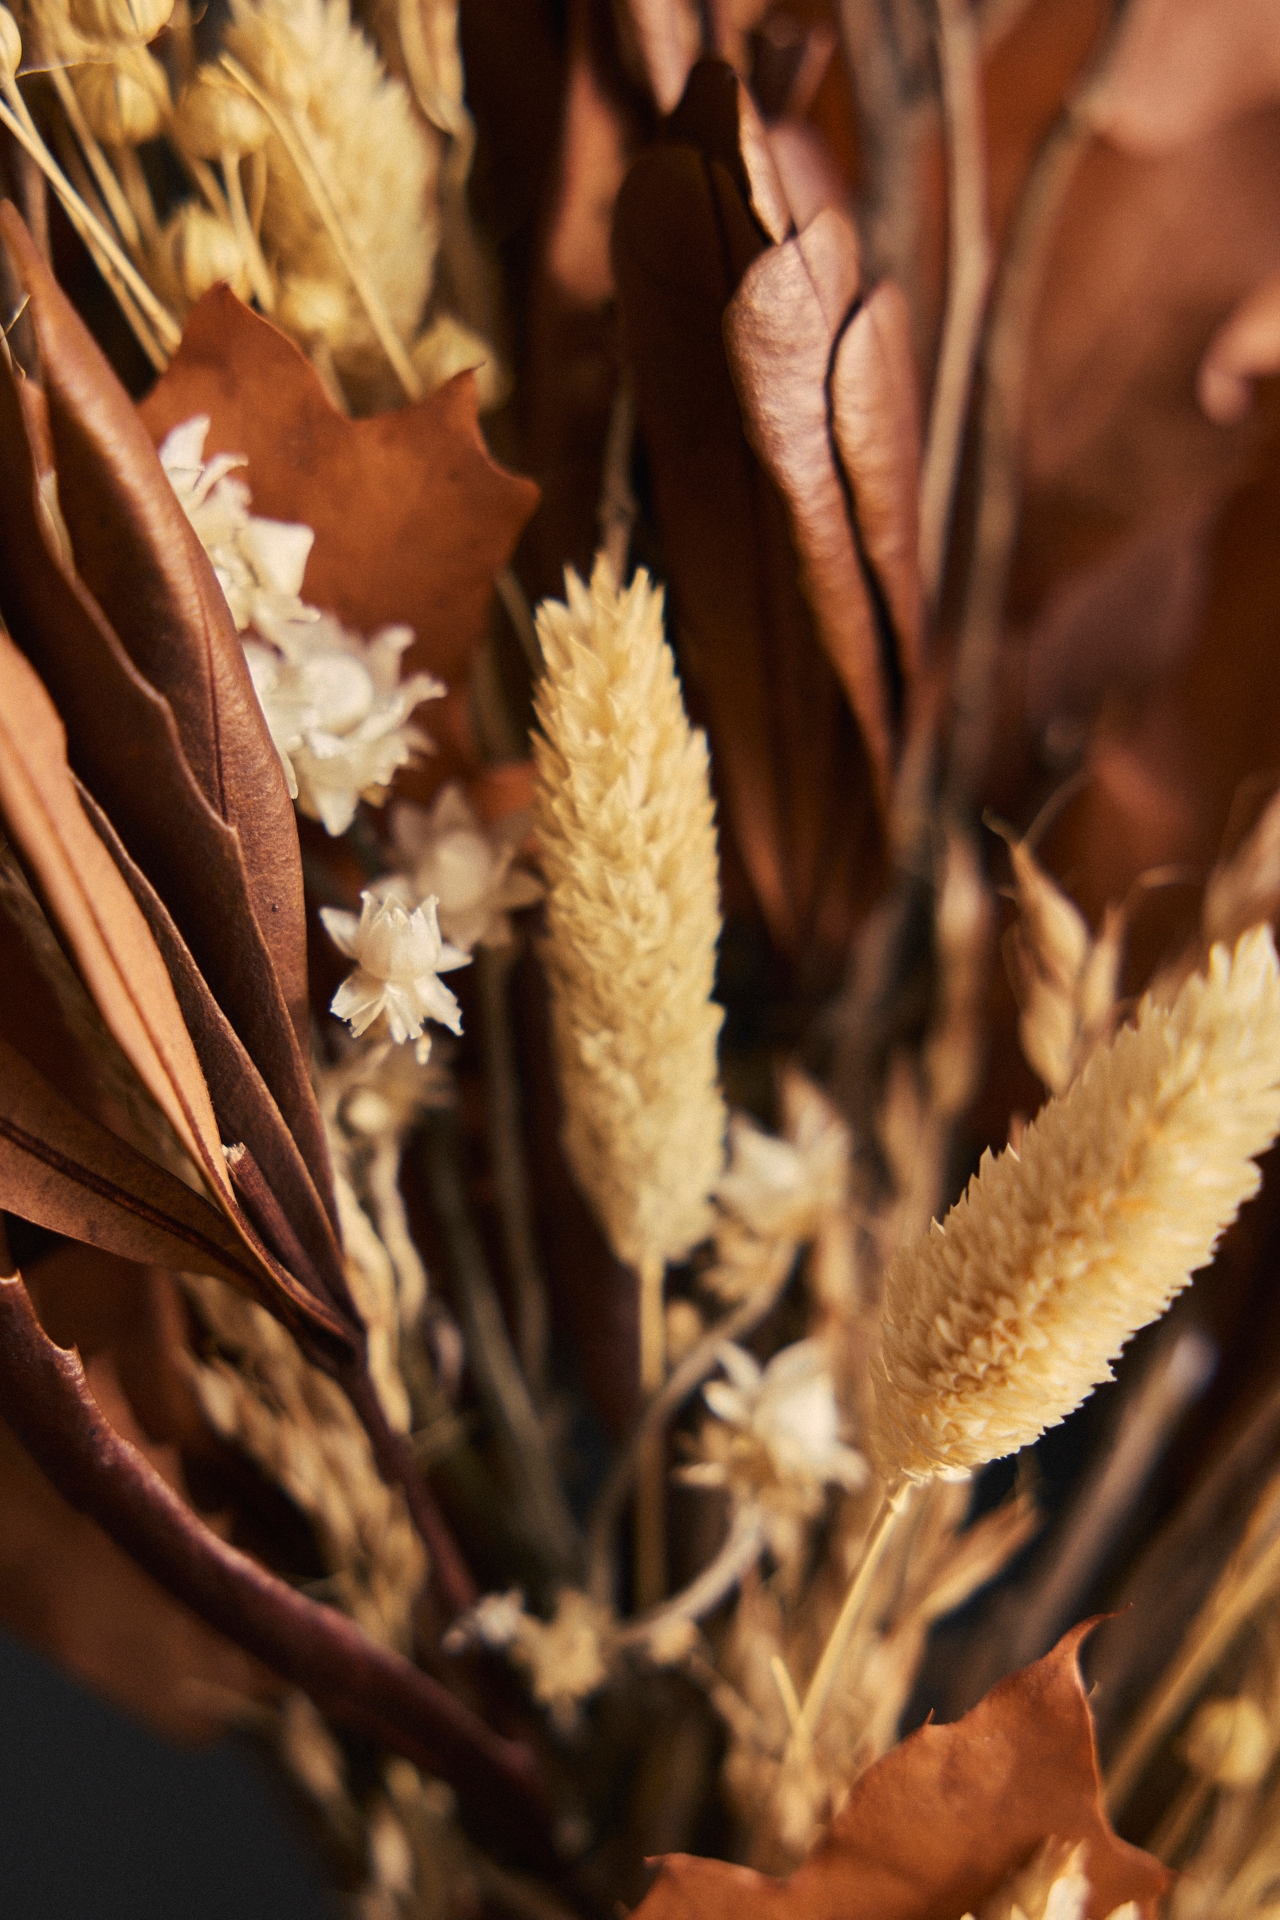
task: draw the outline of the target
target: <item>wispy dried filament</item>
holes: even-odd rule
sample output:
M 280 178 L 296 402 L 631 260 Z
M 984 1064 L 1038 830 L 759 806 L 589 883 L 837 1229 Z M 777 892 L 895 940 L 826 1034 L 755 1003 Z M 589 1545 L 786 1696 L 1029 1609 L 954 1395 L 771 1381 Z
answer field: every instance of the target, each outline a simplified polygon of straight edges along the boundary
M 1223 945 L 1212 949 L 1205 974 L 1189 978 L 1171 1008 L 1145 999 L 1133 1025 L 1096 1053 L 1064 1097 L 1049 1101 L 1023 1135 L 1020 1154 L 988 1155 L 946 1222 L 897 1254 L 886 1277 L 883 1342 L 872 1447 L 887 1480 L 959 1475 L 1019 1449 L 1066 1416 L 1102 1381 L 1130 1335 L 1158 1316 L 1211 1255 L 1220 1235 L 1261 1182 L 1255 1160 L 1280 1132 L 1280 973 L 1270 931 L 1260 926 L 1240 939 L 1233 957 Z

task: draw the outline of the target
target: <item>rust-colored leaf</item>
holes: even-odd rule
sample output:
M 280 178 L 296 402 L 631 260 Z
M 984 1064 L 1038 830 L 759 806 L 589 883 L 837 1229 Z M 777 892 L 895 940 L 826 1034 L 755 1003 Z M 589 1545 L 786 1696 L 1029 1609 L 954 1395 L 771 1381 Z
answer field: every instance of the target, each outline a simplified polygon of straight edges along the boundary
M 683 137 L 641 157 L 627 177 L 615 215 L 614 260 L 625 336 L 665 557 L 675 632 L 692 705 L 710 734 L 732 878 L 736 851 L 774 942 L 783 953 L 806 953 L 815 983 L 839 966 L 851 927 L 878 879 L 882 857 L 866 756 L 835 673 L 819 645 L 803 594 L 782 500 L 747 444 L 722 340 L 722 315 L 740 280 L 768 243 L 743 191 L 741 163 L 722 160 L 723 114 L 693 124 L 689 113 L 675 116 Z M 722 91 L 738 96 L 732 75 Z
M 1138 0 L 1125 10 L 1119 41 L 1099 86 L 1091 91 L 1086 108 L 1092 125 L 1116 143 L 1136 153 L 1153 154 L 1169 150 L 1280 99 L 1280 37 L 1273 0 Z
M 203 1741 L 220 1735 L 251 1703 L 280 1694 L 280 1682 L 231 1642 L 210 1629 L 146 1575 L 95 1524 L 59 1496 L 5 1426 L 0 1426 L 0 1616 L 7 1626 L 98 1691 L 176 1740 Z M 89 1391 L 112 1425 L 182 1497 L 187 1493 L 176 1448 L 147 1438 L 124 1396 L 111 1352 L 85 1360 Z M 127 1287 L 131 1270 L 125 1268 L 115 1284 Z
M 0 628 L 0 811 L 7 831 L 37 887 L 109 1029 L 214 1192 L 228 1191 L 219 1135 L 207 1088 L 164 966 L 140 912 L 82 812 L 66 763 L 64 733 L 45 688 L 8 636 Z
M 140 410 L 157 444 L 177 424 L 201 413 L 211 418 L 205 457 L 224 451 L 244 454 L 256 514 L 307 524 L 316 533 L 302 588 L 304 597 L 365 633 L 391 623 L 409 624 L 418 636 L 409 660 L 459 685 L 484 627 L 495 573 L 505 564 L 538 498 L 533 483 L 503 471 L 489 456 L 480 433 L 474 376 L 462 373 L 424 401 L 377 417 L 349 420 L 333 409 L 308 361 L 284 334 L 239 302 L 226 287 L 216 287 L 191 310 L 178 353 Z
M 41 494 L 39 465 L 28 422 L 36 410 L 22 405 L 20 382 L 6 357 L 0 365 L 0 613 L 59 710 L 71 766 L 108 815 L 128 850 L 164 899 L 216 999 L 265 1078 L 329 1208 L 332 1204 L 327 1148 L 303 1053 L 257 916 L 240 836 L 209 802 L 188 766 L 169 703 L 138 670 L 62 549 Z
M 828 420 L 827 377 L 835 346 L 851 314 L 859 285 L 858 246 L 852 224 L 834 210 L 826 210 L 799 236 L 765 252 L 745 273 L 724 317 L 730 364 L 752 445 L 786 499 L 792 532 L 802 562 L 804 584 L 820 636 L 862 729 L 881 807 L 888 805 L 894 754 L 894 716 L 876 614 L 859 559 L 843 476 L 836 464 Z
M 1086 1626 L 1069 1633 L 1048 1657 L 997 1685 L 962 1721 L 919 1729 L 860 1777 L 832 1828 L 812 1856 L 785 1881 L 714 1861 L 671 1855 L 639 1912 L 644 1920 L 907 1920 L 951 1920 L 978 1907 L 1049 1838 L 1084 1845 L 1091 1888 L 1087 1920 L 1099 1920 L 1130 1899 L 1151 1920 L 1169 1876 L 1155 1859 L 1115 1837 L 1103 1811 L 1092 1722 L 1076 1658 Z
M 251 906 L 303 1045 L 308 1044 L 305 921 L 297 833 L 281 767 L 253 689 L 228 607 L 210 564 L 155 455 L 145 427 L 94 340 L 39 256 L 14 208 L 0 208 L 0 230 L 21 277 L 40 353 L 40 373 L 63 519 L 70 535 L 76 569 L 145 680 L 169 702 L 184 757 L 209 805 L 240 837 Z

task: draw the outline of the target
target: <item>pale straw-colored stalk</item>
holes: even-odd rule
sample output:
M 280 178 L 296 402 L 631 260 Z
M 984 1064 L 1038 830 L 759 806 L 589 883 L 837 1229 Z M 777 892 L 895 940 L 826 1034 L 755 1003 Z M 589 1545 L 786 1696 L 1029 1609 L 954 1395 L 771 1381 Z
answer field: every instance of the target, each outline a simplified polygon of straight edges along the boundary
M 722 1014 L 711 998 L 720 925 L 717 855 L 705 738 L 688 724 L 663 623 L 663 598 L 642 570 L 624 591 L 602 557 L 588 586 L 568 572 L 566 603 L 544 602 L 536 617 L 545 670 L 537 692 L 536 818 L 547 897 L 546 966 L 551 988 L 556 1058 L 564 1105 L 564 1143 L 571 1165 L 617 1256 L 640 1276 L 641 1385 L 646 1398 L 661 1388 L 664 1372 L 663 1274 L 666 1264 L 685 1255 L 711 1228 L 710 1196 L 722 1170 L 725 1114 L 717 1076 L 717 1041 Z M 656 1447 L 641 1475 L 639 1516 L 642 1601 L 661 1597 L 662 1459 Z

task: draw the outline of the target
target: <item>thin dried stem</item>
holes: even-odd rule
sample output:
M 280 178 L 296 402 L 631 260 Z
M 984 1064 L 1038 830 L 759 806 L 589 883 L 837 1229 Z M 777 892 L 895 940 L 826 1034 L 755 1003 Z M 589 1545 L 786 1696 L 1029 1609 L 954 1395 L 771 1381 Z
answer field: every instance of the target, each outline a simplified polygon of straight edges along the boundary
M 107 209 L 124 244 L 137 260 L 141 252 L 141 236 L 131 205 L 86 118 L 65 69 L 55 64 L 48 73 L 63 111 L 79 145 Z
M 602 489 L 597 515 L 601 546 L 620 585 L 625 581 L 632 531 L 638 509 L 630 478 L 636 421 L 635 397 L 629 373 L 624 369 L 614 396 L 604 454 Z
M 978 26 L 966 0 L 938 0 L 937 48 L 942 78 L 948 164 L 949 258 L 948 289 L 921 478 L 919 551 L 925 603 L 936 611 L 945 563 L 945 555 L 992 262 L 987 209 L 986 160 L 981 98 L 981 51 Z
M 507 566 L 494 575 L 494 587 L 515 632 L 532 673 L 536 679 L 543 670 L 543 658 L 534 618 L 524 591 L 513 570 Z
M 496 1426 L 509 1483 L 520 1504 L 525 1533 L 539 1544 L 543 1558 L 555 1572 L 572 1575 L 581 1560 L 581 1543 L 549 1455 L 546 1438 L 508 1336 L 500 1302 L 467 1201 L 459 1158 L 456 1117 L 444 1110 L 428 1114 L 423 1131 L 426 1167 L 435 1214 L 447 1251 L 459 1322 L 465 1337 L 468 1362 L 478 1390 Z
M 1180 1650 L 1133 1725 L 1105 1780 L 1107 1805 L 1112 1814 L 1119 1812 L 1142 1776 L 1161 1741 L 1184 1711 L 1251 1617 L 1280 1587 L 1280 1528 L 1246 1572 L 1241 1569 L 1238 1559 L 1228 1566 L 1196 1618 Z M 1280 1483 L 1274 1483 L 1263 1504 L 1274 1509 L 1280 1502 Z
M 638 1609 L 653 1606 L 662 1599 L 666 1581 L 665 1504 L 666 1484 L 666 1442 L 661 1429 L 651 1429 L 642 1443 L 638 1459 L 635 1510 L 635 1598 Z M 652 1400 L 660 1391 L 665 1379 L 666 1357 L 664 1293 L 665 1263 L 658 1257 L 645 1260 L 638 1273 L 640 1388 L 643 1400 Z
M 235 57 L 223 52 L 218 62 L 228 75 L 262 110 L 287 152 L 365 311 L 385 354 L 409 401 L 423 399 L 426 390 L 379 292 L 352 245 L 299 114 L 284 112 L 270 94 L 259 87 Z
M 623 1645 L 640 1643 L 649 1638 L 654 1632 L 679 1620 L 696 1621 L 711 1613 L 733 1589 L 760 1557 L 767 1543 L 759 1511 L 753 1507 L 743 1507 L 735 1516 L 725 1541 L 713 1560 L 678 1594 L 640 1619 L 628 1624 L 619 1637 Z
M 513 946 L 480 948 L 475 958 L 481 1001 L 481 1032 L 484 1052 L 491 1163 L 504 1250 L 514 1291 L 516 1345 L 524 1375 L 536 1405 L 545 1398 L 548 1331 L 547 1289 L 534 1232 L 524 1148 L 518 1070 L 512 1025 L 509 984 L 517 949 Z
M 722 1346 L 741 1339 L 763 1321 L 782 1294 L 790 1278 L 789 1271 L 756 1292 L 723 1317 L 673 1369 L 660 1392 L 649 1403 L 598 1496 L 588 1527 L 588 1589 L 594 1599 L 606 1605 L 612 1598 L 612 1540 L 620 1512 L 636 1472 L 643 1447 L 652 1433 L 661 1432 L 676 1412 L 716 1369 Z
M 126 195 L 138 227 L 144 249 L 154 248 L 159 238 L 159 227 L 149 185 L 143 168 L 135 150 L 127 146 L 113 150 L 115 172 Z
M 876 1572 L 883 1559 L 899 1519 L 907 1507 L 911 1490 L 909 1485 L 900 1484 L 887 1490 L 869 1531 L 861 1560 L 804 1696 L 801 1710 L 788 1750 L 798 1755 L 811 1747 L 820 1716 L 831 1691 Z
M 240 156 L 234 152 L 225 152 L 221 157 L 221 166 L 233 230 L 239 243 L 255 298 L 265 314 L 271 315 L 275 311 L 276 297 L 274 282 L 256 235 L 245 201 L 240 170 Z
M 102 223 L 93 214 L 62 171 L 38 133 L 15 82 L 10 82 L 4 89 L 7 104 L 0 102 L 0 121 L 41 170 L 118 300 L 122 286 L 145 319 L 149 332 L 144 336 L 132 320 L 141 345 L 160 370 L 180 342 L 180 329 Z M 121 301 L 122 308 L 130 317 L 130 307 Z
M 1006 588 L 1018 525 L 1021 478 L 1020 448 L 1033 329 L 1049 251 L 1066 195 L 1090 136 L 1086 97 L 1101 75 L 1113 39 L 1106 40 L 1087 81 L 1068 104 L 1043 145 L 1028 175 L 1006 245 L 982 361 L 983 399 L 978 442 L 977 509 L 967 594 L 958 638 L 952 690 L 954 718 L 947 784 L 953 801 L 961 805 L 975 789 L 987 760 L 994 710 L 992 691 Z

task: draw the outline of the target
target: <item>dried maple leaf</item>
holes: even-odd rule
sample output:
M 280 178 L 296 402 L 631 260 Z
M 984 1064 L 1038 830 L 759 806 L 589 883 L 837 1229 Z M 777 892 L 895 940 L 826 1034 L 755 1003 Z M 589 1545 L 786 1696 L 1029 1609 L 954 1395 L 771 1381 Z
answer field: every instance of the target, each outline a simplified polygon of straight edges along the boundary
M 493 576 L 507 561 L 539 497 L 533 483 L 502 470 L 489 456 L 480 431 L 475 376 L 460 374 L 425 400 L 375 417 L 350 420 L 336 411 L 304 356 L 286 336 L 220 285 L 192 308 L 176 355 L 141 407 L 142 420 L 158 444 L 173 427 L 200 413 L 211 419 L 204 454 L 241 453 L 257 515 L 308 525 L 315 535 L 302 587 L 303 597 L 364 634 L 388 624 L 408 624 L 417 636 L 405 664 L 435 673 L 451 687 L 451 698 L 431 719 L 465 757 L 466 674 L 491 604 Z M 451 769 L 443 754 L 437 768 L 442 779 Z
M 1103 1810 L 1092 1720 L 1076 1661 L 1087 1626 L 1073 1629 L 1046 1658 L 1001 1682 L 962 1720 L 947 1726 L 926 1725 L 860 1776 L 828 1834 L 808 1860 L 784 1881 L 748 1869 L 682 1855 L 669 1856 L 638 1914 L 642 1920 L 859 1920 L 951 1920 L 978 1907 L 1049 1838 L 1085 1846 L 1090 1889 L 1087 1920 L 1099 1920 L 1130 1899 L 1151 1920 L 1169 1876 L 1157 1860 L 1116 1837 Z

